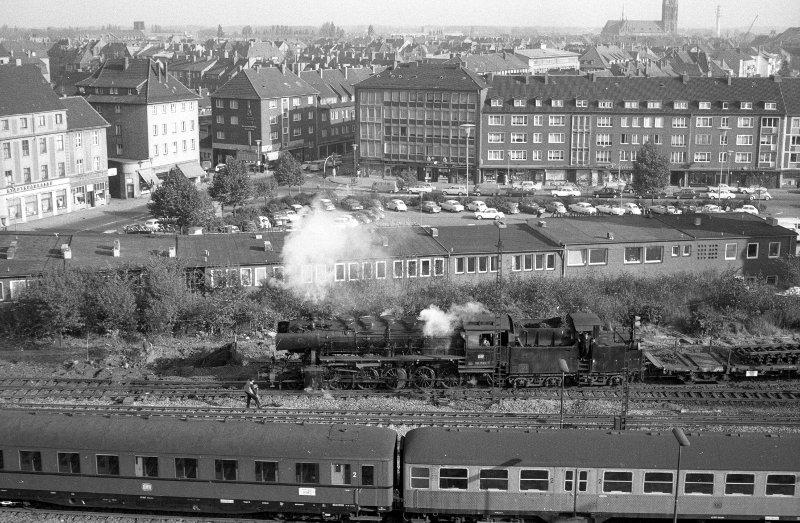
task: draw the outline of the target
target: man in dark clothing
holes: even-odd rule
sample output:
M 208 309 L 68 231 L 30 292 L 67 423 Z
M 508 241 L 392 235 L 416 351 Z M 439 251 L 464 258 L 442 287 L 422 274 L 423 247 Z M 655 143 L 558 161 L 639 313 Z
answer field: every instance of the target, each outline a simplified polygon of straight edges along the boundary
M 258 387 L 253 379 L 249 379 L 246 384 L 244 388 L 247 397 L 246 406 L 249 410 L 251 399 L 255 402 L 257 408 L 261 408 L 260 401 L 258 395 Z

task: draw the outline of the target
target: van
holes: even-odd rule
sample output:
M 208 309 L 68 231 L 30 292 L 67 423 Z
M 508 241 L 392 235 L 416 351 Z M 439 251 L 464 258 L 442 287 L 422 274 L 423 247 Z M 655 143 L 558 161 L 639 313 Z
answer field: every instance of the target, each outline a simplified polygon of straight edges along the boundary
M 372 187 L 372 191 L 376 192 L 385 193 L 396 193 L 400 190 L 397 184 L 396 180 L 381 180 L 373 183 Z

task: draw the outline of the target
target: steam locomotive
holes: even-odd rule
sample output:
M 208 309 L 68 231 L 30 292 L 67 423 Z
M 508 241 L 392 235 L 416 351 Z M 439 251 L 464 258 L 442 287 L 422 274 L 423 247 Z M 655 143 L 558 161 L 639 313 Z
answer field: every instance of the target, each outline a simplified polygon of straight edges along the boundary
M 474 314 L 461 320 L 449 333 L 432 333 L 427 323 L 416 317 L 399 318 L 390 315 L 280 321 L 276 336 L 276 351 L 285 351 L 287 357 L 271 362 L 261 369 L 260 378 L 273 387 L 310 386 L 314 387 L 372 389 L 380 387 L 399 389 L 407 386 L 448 388 L 466 384 L 520 387 L 559 387 L 563 382 L 584 385 L 617 385 L 640 376 L 643 358 L 637 344 L 615 332 L 601 331 L 601 320 L 594 313 L 580 312 L 561 317 L 541 319 L 517 318 L 507 314 Z

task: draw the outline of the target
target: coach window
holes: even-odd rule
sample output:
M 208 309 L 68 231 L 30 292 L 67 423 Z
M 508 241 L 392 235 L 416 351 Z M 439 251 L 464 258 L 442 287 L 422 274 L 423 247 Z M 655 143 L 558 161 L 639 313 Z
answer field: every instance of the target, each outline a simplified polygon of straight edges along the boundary
M 754 259 L 758 258 L 759 247 L 759 243 L 748 243 L 747 245 L 746 258 L 749 259 Z
M 714 475 L 710 473 L 687 473 L 684 480 L 684 493 L 687 494 L 713 495 L 714 491 Z
M 137 477 L 158 477 L 158 458 L 153 456 L 135 456 L 134 472 Z
M 643 492 L 647 494 L 649 493 L 660 494 L 672 494 L 673 476 L 672 472 L 645 472 L 644 481 Z
M 335 281 L 345 281 L 345 264 L 341 263 L 337 263 L 336 265 L 335 263 Z
M 37 472 L 42 472 L 42 465 L 41 452 L 37 451 L 19 451 L 20 463 L 20 471 Z
M 58 471 L 61 473 L 76 474 L 80 474 L 80 455 L 77 453 L 63 453 L 59 452 L 57 456 L 58 458 Z
M 520 470 L 520 482 L 519 491 L 547 491 L 549 487 L 549 472 L 546 470 Z
M 237 481 L 238 465 L 237 460 L 215 460 L 215 479 L 222 481 Z
M 736 259 L 737 244 L 733 243 L 727 243 L 729 244 L 725 244 L 725 260 L 732 260 Z
M 455 268 L 455 273 L 458 274 L 463 274 L 465 271 L 465 258 L 463 257 L 457 257 L 455 263 L 456 263 Z
M 441 468 L 439 471 L 439 489 L 450 489 L 467 490 L 468 486 L 468 470 L 460 468 Z
M 734 473 L 726 475 L 725 490 L 725 495 L 754 495 L 754 474 L 740 474 Z
M 797 480 L 796 475 L 784 474 L 770 474 L 767 476 L 766 487 L 766 496 L 794 496 Z
M 412 467 L 410 476 L 411 480 L 411 488 L 416 489 L 430 489 L 430 472 L 429 468 L 425 467 Z
M 175 458 L 175 477 L 179 479 L 197 479 L 198 460 L 194 458 Z
M 780 242 L 769 242 L 768 249 L 768 257 L 771 258 L 775 258 L 779 257 L 780 253 Z
M 469 256 L 471 257 L 467 257 L 467 273 L 475 273 L 476 271 L 476 258 L 473 256 Z
M 396 278 L 402 278 L 403 276 L 403 262 L 400 260 L 398 260 L 393 262 L 393 277 Z
M 315 463 L 296 463 L 296 482 L 300 484 L 319 484 L 319 464 Z
M 603 477 L 603 492 L 608 493 L 632 493 L 632 482 L 633 472 L 614 471 L 605 471 Z
M 361 465 L 361 485 L 366 486 L 371 486 L 375 485 L 374 465 Z
M 331 466 L 331 484 L 338 485 L 351 485 L 351 464 L 333 463 Z
M 431 263 L 430 259 L 421 259 L 419 263 L 420 263 L 420 277 L 431 277 Z
M 120 475 L 119 468 L 119 457 L 115 455 L 96 455 L 97 471 L 97 475 L 107 475 L 118 476 Z
M 255 480 L 258 482 L 277 482 L 277 474 L 278 466 L 277 462 L 255 461 L 254 472 L 255 470 Z
M 624 250 L 624 263 L 642 263 L 642 247 L 626 247 Z
M 645 263 L 661 263 L 663 260 L 663 247 L 657 246 L 649 246 L 645 248 Z
M 479 473 L 479 486 L 480 490 L 491 490 L 508 491 L 508 471 L 506 470 L 482 469 Z

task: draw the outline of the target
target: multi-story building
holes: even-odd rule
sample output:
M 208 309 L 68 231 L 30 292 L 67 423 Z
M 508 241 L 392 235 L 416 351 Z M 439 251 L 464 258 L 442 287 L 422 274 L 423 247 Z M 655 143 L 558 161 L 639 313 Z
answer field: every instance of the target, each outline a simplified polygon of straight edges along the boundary
M 466 178 L 468 164 L 474 167 L 478 153 L 474 138 L 481 133 L 480 109 L 486 94 L 486 83 L 478 75 L 457 64 L 422 64 L 414 62 L 388 69 L 357 84 L 356 89 L 359 155 L 361 169 L 393 176 L 403 171 L 415 173 L 420 180 L 444 178 L 452 182 Z
M 198 96 L 168 73 L 166 66 L 150 59 L 125 59 L 108 60 L 88 78 L 77 83 L 79 92 L 110 124 L 107 150 L 109 164 L 117 169 L 117 174 L 110 182 L 111 196 L 122 198 L 134 198 L 153 189 L 172 167 L 177 167 L 190 179 L 197 180 L 205 174 L 199 163 Z
M 318 90 L 284 67 L 277 68 L 244 69 L 211 95 L 212 107 L 212 148 L 215 162 L 223 162 L 229 156 L 246 161 L 273 160 L 278 158 L 281 152 L 287 151 L 300 161 L 316 157 L 316 117 Z
M 579 58 L 579 54 L 558 49 L 549 49 L 545 47 L 530 49 L 515 49 L 514 54 L 525 63 L 529 74 L 545 73 L 549 71 L 562 70 L 579 70 L 580 66 Z
M 58 98 L 36 66 L 0 66 L 0 172 L 4 175 L 0 179 L 0 226 L 5 227 L 18 223 L 71 212 L 87 207 L 105 205 L 107 198 L 108 167 L 106 153 L 106 128 L 109 124 L 81 98 Z
M 490 86 L 482 112 L 480 167 L 484 179 L 506 179 L 565 182 L 597 185 L 617 176 L 628 180 L 638 151 L 644 143 L 654 142 L 670 160 L 672 185 L 693 185 L 769 183 L 773 187 L 781 183 L 782 175 L 792 176 L 789 160 L 778 155 L 778 147 L 784 134 L 787 107 L 783 90 L 796 90 L 797 80 L 776 78 L 610 78 L 544 75 L 523 77 L 489 77 Z

